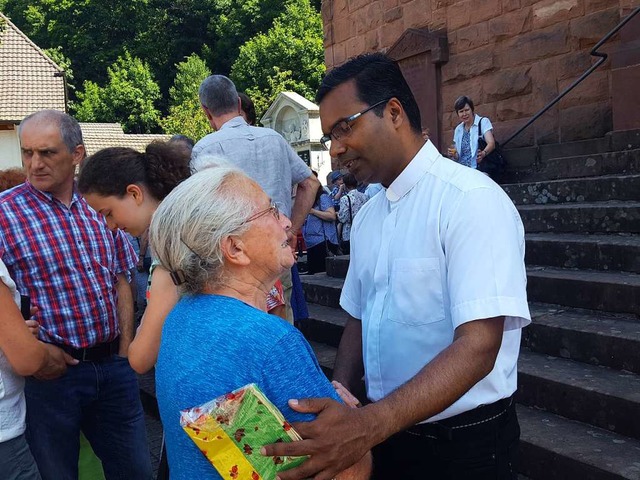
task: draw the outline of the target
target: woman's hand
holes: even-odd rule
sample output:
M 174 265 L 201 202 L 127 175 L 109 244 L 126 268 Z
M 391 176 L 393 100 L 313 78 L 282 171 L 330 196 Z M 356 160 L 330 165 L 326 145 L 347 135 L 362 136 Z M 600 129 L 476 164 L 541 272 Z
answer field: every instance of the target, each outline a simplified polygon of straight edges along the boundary
M 29 331 L 33 336 L 37 338 L 40 327 L 38 321 L 31 319 L 25 321 L 25 325 L 26 324 Z

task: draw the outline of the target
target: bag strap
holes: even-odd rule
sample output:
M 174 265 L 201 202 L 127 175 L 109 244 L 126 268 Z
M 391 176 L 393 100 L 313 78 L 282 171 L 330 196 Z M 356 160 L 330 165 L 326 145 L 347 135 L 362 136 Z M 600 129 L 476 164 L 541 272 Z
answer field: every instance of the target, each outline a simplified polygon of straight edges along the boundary
M 483 117 L 480 117 L 479 124 L 478 137 L 484 139 L 484 136 L 482 132 L 482 126 L 481 128 Z
M 347 198 L 349 205 L 349 216 L 350 222 L 348 223 L 352 224 L 353 223 L 353 219 L 352 208 L 351 200 L 348 194 L 347 193 Z

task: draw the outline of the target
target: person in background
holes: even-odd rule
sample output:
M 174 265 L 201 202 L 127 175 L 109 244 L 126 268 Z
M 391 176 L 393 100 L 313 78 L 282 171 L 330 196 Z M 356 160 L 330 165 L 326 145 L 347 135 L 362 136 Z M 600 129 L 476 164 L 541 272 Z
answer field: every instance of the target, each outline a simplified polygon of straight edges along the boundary
M 300 399 L 290 404 L 296 411 L 319 413 L 315 422 L 294 425 L 304 441 L 265 446 L 265 455 L 311 455 L 309 462 L 280 474 L 280 480 L 296 480 L 310 477 L 328 479 L 373 448 L 375 479 L 517 479 L 517 446 L 520 434 L 513 396 L 517 387 L 517 365 L 522 327 L 531 322 L 527 301 L 524 228 L 515 206 L 503 190 L 490 179 L 443 157 L 429 140 L 422 138 L 420 109 L 398 65 L 387 56 L 378 53 L 358 56 L 325 75 L 317 96 L 324 144 L 331 140 L 330 151 L 359 181 L 380 182 L 386 189 L 367 202 L 358 213 L 351 230 L 351 254 L 348 272 L 341 292 L 340 305 L 348 314 L 332 377 L 353 392 L 364 376 L 369 404 L 355 410 L 328 399 Z
M 27 407 L 27 441 L 44 479 L 77 478 L 80 428 L 101 460 L 107 478 L 125 478 L 150 479 L 152 474 L 143 413 L 137 379 L 126 358 L 129 344 L 133 336 L 133 301 L 127 273 L 136 265 L 133 249 L 122 232 L 110 230 L 102 217 L 90 207 L 77 191 L 74 179 L 76 168 L 86 156 L 80 126 L 71 116 L 55 110 L 44 110 L 28 116 L 21 122 L 18 132 L 27 182 L 0 194 L 0 256 L 20 292 L 29 296 L 39 309 L 34 318 L 40 323 L 39 338 L 60 348 L 80 362 L 55 379 L 27 378 L 25 388 Z
M 359 210 L 367 202 L 367 197 L 362 193 L 357 190 L 357 181 L 354 175 L 349 173 L 343 176 L 344 185 L 347 193 L 341 197 L 340 204 L 340 209 L 337 214 L 341 226 L 340 233 L 340 246 L 343 254 L 348 255 L 350 252 L 350 238 L 351 228 L 354 219 Z
M 493 134 L 493 127 L 489 119 L 475 114 L 473 101 L 468 96 L 461 96 L 454 102 L 454 110 L 462 122 L 458 125 L 454 131 L 453 146 L 456 148 L 449 148 L 448 153 L 449 157 L 461 164 L 471 168 L 476 169 L 486 156 L 494 150 L 495 146 L 495 140 Z M 484 136 L 487 145 L 484 150 L 478 150 L 478 139 L 480 135 Z M 482 132 L 479 131 L 479 126 L 482 119 Z
M 257 118 L 254 104 L 248 95 L 242 92 L 237 92 L 241 102 L 241 114 L 243 118 L 244 118 L 248 125 L 252 126 L 256 126 L 256 122 Z
M 145 234 L 151 222 L 151 217 L 160 203 L 173 188 L 190 176 L 190 154 L 183 146 L 170 142 L 151 142 L 142 153 L 130 148 L 114 147 L 104 149 L 87 158 L 83 163 L 78 180 L 78 189 L 90 205 L 105 218 L 110 228 L 124 230 L 137 237 Z M 154 263 L 151 270 L 146 309 L 135 337 L 128 349 L 129 363 L 136 372 L 145 373 L 153 367 L 157 358 L 160 338 L 165 317 L 177 301 L 177 292 L 168 272 Z
M 42 379 L 57 378 L 64 374 L 68 365 L 76 365 L 78 362 L 57 346 L 39 341 L 27 327 L 18 306 L 20 302 L 20 296 L 2 260 L 0 260 L 0 304 L 2 308 L 0 316 L 0 399 L 0 477 L 4 480 L 40 480 L 41 477 L 24 435 L 26 427 L 25 421 L 26 411 L 24 392 L 24 376 L 35 376 Z
M 241 101 L 235 86 L 231 80 L 221 75 L 213 75 L 206 78 L 200 86 L 199 95 L 202 108 L 214 132 L 204 137 L 193 147 L 191 167 L 193 171 L 199 171 L 203 166 L 202 158 L 208 154 L 223 158 L 239 168 L 261 185 L 274 201 L 283 206 L 284 213 L 291 217 L 290 243 L 295 249 L 295 239 L 313 203 L 319 183 L 309 168 L 280 134 L 271 129 L 249 126 L 242 116 Z M 294 322 L 293 312 L 291 308 L 292 279 L 291 272 L 283 272 L 282 281 L 287 308 L 287 319 L 290 323 Z M 296 188 L 295 198 L 292 202 L 292 188 L 295 184 Z
M 163 267 L 172 273 L 180 292 L 180 300 L 166 319 L 156 371 L 156 392 L 163 425 L 172 480 L 211 479 L 222 478 L 182 429 L 178 420 L 181 410 L 198 405 L 250 383 L 256 383 L 289 421 L 310 419 L 288 408 L 287 399 L 293 395 L 308 394 L 326 396 L 339 400 L 338 395 L 321 370 L 311 348 L 300 332 L 291 325 L 266 314 L 266 293 L 283 272 L 293 265 L 294 257 L 288 241 L 289 220 L 257 184 L 236 168 L 213 167 L 195 174 L 167 196 L 154 215 L 150 230 L 151 244 Z M 368 479 L 371 457 L 366 453 L 364 459 L 349 471 L 339 475 L 338 479 Z
M 326 271 L 325 261 L 329 252 L 337 255 L 339 244 L 336 226 L 337 217 L 331 197 L 324 193 L 323 189 L 319 186 L 316 196 L 314 204 L 303 226 L 303 235 L 307 251 L 307 274 L 313 274 Z
M 336 212 L 339 211 L 340 205 L 340 200 L 345 193 L 345 188 L 343 180 L 343 173 L 337 170 L 330 174 L 330 179 L 332 187 L 330 194 L 334 209 Z
M 0 192 L 7 190 L 16 186 L 23 183 L 26 179 L 26 174 L 22 168 L 10 168 L 12 169 L 0 170 Z

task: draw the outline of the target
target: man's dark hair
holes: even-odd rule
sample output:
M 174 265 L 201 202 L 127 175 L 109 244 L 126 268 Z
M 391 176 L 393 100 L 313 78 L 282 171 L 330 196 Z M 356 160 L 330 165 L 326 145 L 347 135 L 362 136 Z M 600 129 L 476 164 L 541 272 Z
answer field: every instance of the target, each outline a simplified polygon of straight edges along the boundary
M 247 118 L 247 123 L 252 126 L 256 124 L 257 117 L 254 104 L 248 95 L 242 92 L 238 92 L 238 96 L 240 97 L 241 103 L 241 109 L 245 114 Z
M 457 114 L 458 111 L 462 109 L 468 104 L 472 112 L 474 112 L 474 104 L 472 100 L 468 97 L 466 96 L 461 96 L 456 99 L 456 100 L 454 104 L 454 110 Z
M 411 127 L 416 133 L 421 134 L 421 117 L 417 103 L 398 65 L 385 55 L 380 53 L 359 55 L 329 72 L 323 79 L 316 96 L 316 103 L 320 103 L 325 96 L 332 90 L 347 81 L 354 80 L 358 94 L 358 99 L 366 104 L 371 105 L 386 99 L 396 98 L 402 105 L 408 117 Z M 384 103 L 373 110 L 377 116 L 382 117 L 382 113 L 385 107 Z

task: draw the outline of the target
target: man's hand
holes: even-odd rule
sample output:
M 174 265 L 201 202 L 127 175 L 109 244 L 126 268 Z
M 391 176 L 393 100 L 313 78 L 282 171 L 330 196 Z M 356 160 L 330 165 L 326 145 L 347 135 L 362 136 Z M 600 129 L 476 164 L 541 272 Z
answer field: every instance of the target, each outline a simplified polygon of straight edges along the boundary
M 40 325 L 38 321 L 31 319 L 30 320 L 26 320 L 25 323 L 29 331 L 33 336 L 37 338 L 40 327 Z
M 66 371 L 68 365 L 76 365 L 80 362 L 75 359 L 58 347 L 47 343 L 41 343 L 47 351 L 47 361 L 44 367 L 34 374 L 34 377 L 40 380 L 51 380 L 61 377 Z
M 291 409 L 304 413 L 317 413 L 318 417 L 312 422 L 302 422 L 292 425 L 305 440 L 296 442 L 271 444 L 262 448 L 261 453 L 267 456 L 297 456 L 310 455 L 310 459 L 298 467 L 278 474 L 279 480 L 299 480 L 309 478 L 316 480 L 329 480 L 356 463 L 367 453 L 374 444 L 368 433 L 372 422 L 367 422 L 365 408 L 354 409 L 328 398 L 312 399 L 290 400 Z
M 131 341 L 127 339 L 125 339 L 121 336 L 119 341 L 119 345 L 118 356 L 125 358 L 128 358 L 128 352 Z

